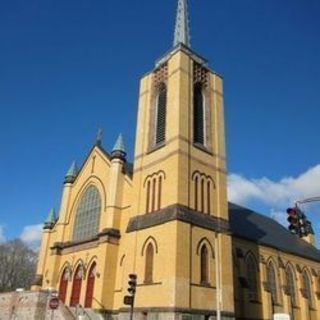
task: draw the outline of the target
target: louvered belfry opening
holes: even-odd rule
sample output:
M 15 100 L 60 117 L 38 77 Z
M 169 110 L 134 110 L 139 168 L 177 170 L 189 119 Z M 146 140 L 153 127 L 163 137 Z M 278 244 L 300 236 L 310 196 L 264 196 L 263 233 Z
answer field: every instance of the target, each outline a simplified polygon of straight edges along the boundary
M 196 83 L 194 86 L 194 118 L 193 116 L 194 124 L 194 143 L 204 145 L 204 100 L 202 91 L 202 87 L 201 83 Z
M 167 89 L 165 84 L 161 82 L 158 88 L 157 107 L 156 129 L 156 145 L 160 144 L 164 142 L 165 142 L 166 134 L 166 114 L 167 94 Z

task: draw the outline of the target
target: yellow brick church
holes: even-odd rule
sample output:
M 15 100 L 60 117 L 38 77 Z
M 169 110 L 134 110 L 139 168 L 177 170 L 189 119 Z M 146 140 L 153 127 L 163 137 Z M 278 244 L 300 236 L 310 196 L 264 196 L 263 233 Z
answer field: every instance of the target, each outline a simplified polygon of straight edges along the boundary
M 129 319 L 129 307 L 124 304 L 124 296 L 128 294 L 128 275 L 134 273 L 137 277 L 134 318 L 150 320 L 217 319 L 272 319 L 274 313 L 285 313 L 295 320 L 320 320 L 320 253 L 309 238 L 303 240 L 292 234 L 272 219 L 228 202 L 224 123 L 223 84 L 221 76 L 210 69 L 206 60 L 191 49 L 189 34 L 187 0 L 179 0 L 173 48 L 157 61 L 154 68 L 140 80 L 140 86 L 134 162 L 128 164 L 122 136 L 117 141 L 113 150 L 109 153 L 103 148 L 100 134 L 80 169 L 73 163 L 65 178 L 59 217 L 52 211 L 45 223 L 36 277 L 33 290 L 57 289 L 62 304 L 73 307 L 79 305 L 103 314 L 105 319 Z

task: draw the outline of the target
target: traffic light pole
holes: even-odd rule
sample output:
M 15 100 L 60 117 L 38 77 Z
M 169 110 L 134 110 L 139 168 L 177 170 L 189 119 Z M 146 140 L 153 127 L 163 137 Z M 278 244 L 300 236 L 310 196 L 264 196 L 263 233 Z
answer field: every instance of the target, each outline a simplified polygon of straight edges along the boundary
M 301 200 L 296 201 L 295 203 L 296 207 L 299 207 L 299 205 L 307 203 L 318 202 L 320 202 L 320 197 L 311 197 L 313 198 L 308 198 Z
M 134 299 L 133 297 L 133 301 L 130 307 L 130 320 L 133 320 L 134 304 Z

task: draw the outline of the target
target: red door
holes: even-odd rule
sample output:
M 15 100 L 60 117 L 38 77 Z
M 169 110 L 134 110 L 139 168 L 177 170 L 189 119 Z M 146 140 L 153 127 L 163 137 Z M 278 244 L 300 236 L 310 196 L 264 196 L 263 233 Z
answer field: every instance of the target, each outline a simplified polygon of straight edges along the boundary
M 96 263 L 94 262 L 91 267 L 89 272 L 87 282 L 87 286 L 85 302 L 85 308 L 91 308 L 92 304 L 94 289 L 95 278 L 96 268 Z
M 65 268 L 62 275 L 60 280 L 59 291 L 59 299 L 64 303 L 65 303 L 67 288 L 68 284 L 69 272 L 68 268 Z
M 73 281 L 71 297 L 70 302 L 70 306 L 73 307 L 74 307 L 79 304 L 81 291 L 82 279 L 83 272 L 82 267 L 83 266 L 79 265 L 76 270 Z

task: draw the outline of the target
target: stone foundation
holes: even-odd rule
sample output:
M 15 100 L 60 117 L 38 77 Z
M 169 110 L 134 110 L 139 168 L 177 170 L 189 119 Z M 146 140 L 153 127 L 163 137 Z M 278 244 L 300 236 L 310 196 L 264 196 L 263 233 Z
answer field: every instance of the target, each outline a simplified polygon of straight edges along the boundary
M 45 319 L 46 310 L 48 295 L 47 293 L 39 292 L 12 292 L 0 294 L 0 320 L 8 320 L 17 319 L 22 320 L 39 319 Z

